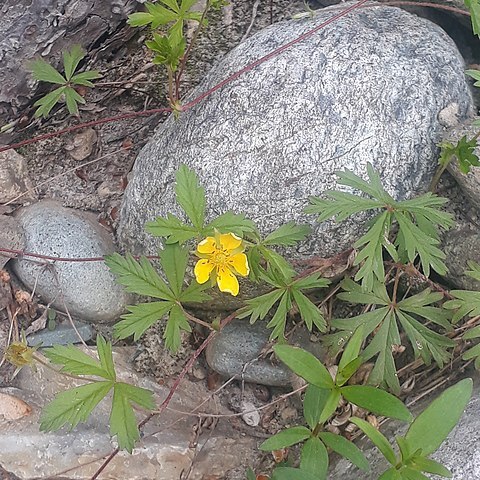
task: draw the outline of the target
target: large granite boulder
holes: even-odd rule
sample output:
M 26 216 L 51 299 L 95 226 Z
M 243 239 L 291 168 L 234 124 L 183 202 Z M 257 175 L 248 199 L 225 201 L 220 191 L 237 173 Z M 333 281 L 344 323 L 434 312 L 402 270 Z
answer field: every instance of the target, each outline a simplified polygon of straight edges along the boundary
M 445 108 L 454 109 L 461 120 L 471 113 L 472 100 L 463 71 L 463 60 L 451 39 L 435 24 L 396 8 L 380 6 L 354 11 L 225 85 L 176 119 L 171 116 L 159 129 L 137 158 L 132 179 L 124 195 L 119 236 L 125 247 L 137 252 L 154 252 L 159 242 L 144 231 L 145 223 L 170 211 L 182 215 L 174 203 L 174 175 L 181 161 L 196 170 L 206 188 L 210 218 L 230 209 L 248 214 L 265 233 L 288 220 L 307 221 L 314 225 L 314 234 L 298 253 L 328 255 L 347 246 L 358 237 L 361 227 L 356 220 L 340 226 L 331 223 L 316 225 L 314 217 L 302 214 L 309 195 L 317 195 L 336 186 L 335 170 L 347 168 L 362 176 L 369 161 L 380 173 L 386 187 L 395 198 L 402 199 L 426 188 L 436 165 L 441 129 L 439 115 Z M 196 97 L 240 69 L 324 22 L 339 11 L 339 6 L 318 11 L 313 17 L 279 23 L 256 34 L 229 53 L 206 77 L 189 99 Z

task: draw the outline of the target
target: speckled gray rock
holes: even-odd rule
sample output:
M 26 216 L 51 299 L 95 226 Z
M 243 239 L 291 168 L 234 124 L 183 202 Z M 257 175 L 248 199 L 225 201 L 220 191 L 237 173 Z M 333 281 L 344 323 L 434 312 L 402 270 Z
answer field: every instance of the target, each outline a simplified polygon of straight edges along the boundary
M 480 391 L 478 375 L 476 375 L 473 395 L 465 411 L 458 424 L 437 451 L 432 455 L 433 459 L 441 463 L 451 471 L 453 480 L 472 480 L 480 478 Z M 364 441 L 361 447 L 371 466 L 371 471 L 366 473 L 360 471 L 344 460 L 339 461 L 328 478 L 332 480 L 370 480 L 379 478 L 380 474 L 390 466 L 369 441 Z M 393 445 L 395 435 L 404 435 L 409 425 L 394 423 L 390 423 L 380 429 L 388 437 Z M 433 398 L 427 400 L 414 407 L 414 413 L 418 414 L 425 409 Z
M 28 174 L 27 163 L 24 157 L 14 150 L 10 150 L 0 153 L 0 203 L 14 202 L 22 204 L 26 201 L 30 201 L 37 198 L 31 181 Z M 17 199 L 21 195 L 21 197 Z
M 258 321 L 251 326 L 247 320 L 235 320 L 225 326 L 209 345 L 206 351 L 206 358 L 209 365 L 215 371 L 228 378 L 235 376 L 248 382 L 271 386 L 289 387 L 295 378 L 291 371 L 283 364 L 279 362 L 273 362 L 268 358 L 258 358 L 268 343 L 271 330 L 266 328 L 265 322 Z M 291 342 L 308 350 L 320 357 L 322 353 L 322 348 L 320 343 L 309 342 L 309 334 L 306 329 L 297 329 Z
M 458 166 L 458 162 L 454 161 L 449 165 L 448 169 L 457 182 L 458 183 L 473 206 L 480 210 L 480 167 L 471 167 L 470 172 L 467 174 L 462 173 Z M 455 143 L 465 136 L 469 139 L 473 138 L 479 131 L 479 127 L 474 127 L 472 124 L 474 120 L 478 120 L 480 117 L 476 117 L 454 126 L 447 131 L 444 136 L 445 140 L 450 142 Z M 475 155 L 480 156 L 480 147 L 475 148 Z
M 59 344 L 63 345 L 80 343 L 79 334 L 85 342 L 89 340 L 93 337 L 93 330 L 90 324 L 76 321 L 75 322 L 76 331 L 69 322 L 66 322 L 56 325 L 55 329 L 51 330 L 47 328 L 31 334 L 27 336 L 27 341 L 30 346 L 37 346 L 48 347 Z
M 0 215 L 0 247 L 8 249 L 19 250 L 23 250 L 25 243 L 24 232 L 19 222 L 15 218 L 4 215 Z M 10 254 L 0 252 L 0 269 L 3 268 L 11 256 Z
M 124 290 L 116 281 L 114 276 L 103 262 L 55 262 L 53 270 L 37 263 L 24 259 L 14 261 L 14 269 L 19 278 L 31 289 L 36 285 L 36 292 L 46 301 L 63 310 L 65 302 L 71 314 L 84 320 L 92 322 L 107 322 L 116 320 L 122 312 L 127 300 Z M 114 246 L 109 234 L 97 223 L 95 217 L 87 213 L 65 208 L 55 201 L 41 201 L 19 211 L 17 218 L 25 231 L 27 251 L 45 255 L 68 258 L 76 258 L 99 257 L 114 252 Z
M 480 262 L 480 233 L 477 228 L 472 225 L 465 224 L 461 224 L 456 226 L 451 230 L 443 234 L 441 247 L 446 256 L 445 263 L 448 269 L 446 279 L 456 288 L 471 290 L 480 290 L 480 283 L 464 273 L 469 269 L 467 261 Z
M 288 220 L 315 220 L 301 213 L 309 195 L 318 195 L 335 185 L 334 170 L 346 167 L 364 176 L 367 160 L 379 170 L 386 187 L 395 198 L 402 199 L 426 187 L 435 168 L 440 129 L 438 114 L 450 104 L 458 103 L 459 119 L 471 111 L 471 97 L 463 72 L 463 61 L 452 40 L 436 25 L 396 8 L 375 7 L 353 12 L 231 82 L 181 115 L 178 120 L 170 118 L 162 125 L 137 158 L 132 179 L 124 195 L 119 233 L 122 244 L 135 251 L 154 252 L 159 241 L 144 232 L 144 223 L 170 211 L 181 213 L 174 206 L 174 175 L 181 161 L 197 171 L 208 195 L 210 218 L 229 209 L 245 213 L 259 224 L 264 233 Z M 334 14 L 327 8 L 313 18 L 283 22 L 265 29 L 238 46 L 219 63 L 192 94 L 194 98 L 238 70 L 328 19 Z M 330 254 L 345 247 L 358 237 L 360 225 L 352 220 L 341 227 L 330 224 L 316 225 L 310 241 L 298 252 Z

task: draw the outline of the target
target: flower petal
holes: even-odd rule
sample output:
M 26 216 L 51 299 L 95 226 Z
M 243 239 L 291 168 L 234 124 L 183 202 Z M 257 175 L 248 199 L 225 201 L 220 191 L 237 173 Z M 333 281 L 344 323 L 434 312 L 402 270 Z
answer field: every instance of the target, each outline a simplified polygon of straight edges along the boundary
M 221 247 L 226 251 L 231 251 L 236 249 L 242 245 L 242 239 L 232 233 L 229 233 L 225 234 L 221 234 L 219 240 Z
M 237 279 L 230 269 L 223 267 L 218 269 L 217 274 L 217 284 L 220 290 L 220 291 L 229 293 L 234 296 L 238 295 L 239 289 L 239 285 Z
M 247 276 L 249 273 L 249 267 L 247 257 L 244 253 L 239 253 L 228 258 L 228 264 L 233 267 L 238 274 L 242 276 Z
M 197 252 L 201 254 L 210 254 L 214 253 L 217 249 L 215 239 L 214 237 L 207 237 L 197 245 Z
M 196 264 L 194 270 L 195 277 L 198 283 L 201 284 L 207 282 L 210 277 L 211 273 L 215 266 L 207 259 L 200 259 Z

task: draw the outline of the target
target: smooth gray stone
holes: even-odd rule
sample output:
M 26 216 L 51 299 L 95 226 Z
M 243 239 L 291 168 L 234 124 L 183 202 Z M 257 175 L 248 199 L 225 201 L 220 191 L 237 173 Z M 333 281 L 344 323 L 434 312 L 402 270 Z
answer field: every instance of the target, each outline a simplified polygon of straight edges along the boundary
M 104 323 L 115 321 L 122 312 L 127 301 L 127 296 L 122 286 L 117 283 L 115 278 L 103 261 L 91 262 L 57 262 L 47 268 L 39 261 L 33 262 L 29 259 L 14 260 L 14 270 L 18 277 L 31 289 L 35 287 L 35 291 L 47 302 L 53 302 L 54 307 L 64 310 L 64 301 L 71 315 L 86 321 Z M 25 231 L 27 251 L 50 256 L 73 258 L 101 257 L 114 251 L 114 245 L 109 235 L 98 223 L 94 215 L 62 207 L 57 201 L 41 201 L 19 211 L 17 218 Z
M 259 320 L 251 326 L 247 320 L 234 320 L 223 328 L 208 346 L 206 352 L 207 362 L 211 368 L 223 376 L 228 378 L 235 376 L 248 382 L 271 386 L 289 387 L 296 378 L 285 365 L 278 361 L 273 362 L 269 357 L 257 359 L 269 342 L 271 330 L 266 327 L 266 322 Z M 319 356 L 321 348 L 321 344 L 308 341 L 309 334 L 305 328 L 297 330 L 293 342 Z
M 297 254 L 326 256 L 350 246 L 362 232 L 362 223 L 355 218 L 340 225 L 329 222 L 318 225 L 314 217 L 301 214 L 309 195 L 317 195 L 336 187 L 335 170 L 348 168 L 365 177 L 367 161 L 379 170 L 385 186 L 396 199 L 408 198 L 415 192 L 426 189 L 436 166 L 441 126 L 438 117 L 445 108 L 457 103 L 460 121 L 472 111 L 472 99 L 464 74 L 464 62 L 453 41 L 437 25 L 396 8 L 380 6 L 352 12 L 224 86 L 176 119 L 171 117 L 163 124 L 137 157 L 132 178 L 124 195 L 119 233 L 123 245 L 136 252 L 155 252 L 160 241 L 143 231 L 145 223 L 170 212 L 182 215 L 174 200 L 174 176 L 181 162 L 196 170 L 207 191 L 209 219 L 230 209 L 244 213 L 258 223 L 262 232 L 267 232 L 289 220 L 307 221 L 315 227 L 310 239 L 299 248 Z M 350 3 L 319 11 L 314 17 L 278 23 L 254 35 L 229 53 L 206 77 L 189 99 L 196 97 L 243 67 L 324 22 Z
M 66 322 L 61 324 L 56 325 L 55 329 L 51 330 L 47 328 L 32 334 L 27 337 L 28 344 L 31 346 L 36 346 L 40 345 L 43 347 L 50 347 L 57 344 L 64 345 L 80 343 L 80 340 L 77 333 L 69 322 Z M 75 325 L 80 335 L 85 342 L 91 339 L 94 333 L 91 325 L 81 322 L 76 321 Z
M 460 421 L 440 447 L 431 458 L 439 462 L 451 471 L 453 480 L 474 480 L 480 478 L 480 388 L 478 375 L 475 375 L 474 381 L 475 383 L 472 397 Z M 371 465 L 371 470 L 367 472 L 362 472 L 345 460 L 340 460 L 335 467 L 328 478 L 332 480 L 369 480 L 376 479 L 390 466 L 370 441 L 362 441 L 361 448 Z M 393 422 L 380 429 L 390 440 L 390 444 L 394 444 L 395 435 L 404 435 L 409 425 Z M 414 409 L 415 414 L 421 413 L 440 392 L 417 405 Z

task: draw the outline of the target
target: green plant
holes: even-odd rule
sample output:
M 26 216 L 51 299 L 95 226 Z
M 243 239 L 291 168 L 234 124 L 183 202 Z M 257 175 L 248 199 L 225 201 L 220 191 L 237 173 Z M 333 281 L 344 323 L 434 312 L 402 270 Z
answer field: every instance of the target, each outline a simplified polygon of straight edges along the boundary
M 454 427 L 458 422 L 471 396 L 473 383 L 471 379 L 464 379 L 446 390 L 437 398 L 421 413 L 415 419 L 411 424 L 405 436 L 398 436 L 396 440 L 399 448 L 399 455 L 396 455 L 388 440 L 377 430 L 368 423 L 359 418 L 352 418 L 351 421 L 356 424 L 375 445 L 386 459 L 392 466 L 380 476 L 378 480 L 414 480 L 429 479 L 422 472 L 434 474 L 444 477 L 451 478 L 453 474 L 441 464 L 429 458 L 440 446 Z
M 91 80 L 98 79 L 101 75 L 96 71 L 87 71 L 79 73 L 75 73 L 81 60 L 85 57 L 85 51 L 78 45 L 74 45 L 71 50 L 63 53 L 64 76 L 43 59 L 37 59 L 30 62 L 28 67 L 37 81 L 41 81 L 56 84 L 60 86 L 35 102 L 34 106 L 38 107 L 35 113 L 36 118 L 42 116 L 46 118 L 57 103 L 64 97 L 69 113 L 73 115 L 78 115 L 78 103 L 84 104 L 85 100 L 77 91 L 75 87 L 79 86 L 88 87 L 94 86 Z
M 359 328 L 353 335 L 345 349 L 338 365 L 338 370 L 334 379 L 323 364 L 312 354 L 302 349 L 285 345 L 277 345 L 273 348 L 276 354 L 292 371 L 306 380 L 308 384 L 303 403 L 304 416 L 308 426 L 298 426 L 287 428 L 263 442 L 260 448 L 267 451 L 280 449 L 299 443 L 303 443 L 300 464 L 301 475 L 290 467 L 278 467 L 275 471 L 273 478 L 300 478 L 307 480 L 309 475 L 318 480 L 326 479 L 329 465 L 327 447 L 346 458 L 363 470 L 368 470 L 368 463 L 358 447 L 341 436 L 322 430 L 324 424 L 334 413 L 342 397 L 355 405 L 375 413 L 408 422 L 413 417 L 403 403 L 392 395 L 374 387 L 359 385 L 346 385 L 348 381 L 355 373 L 364 361 L 359 355 L 363 336 L 362 328 Z
M 359 250 L 353 265 L 361 265 L 354 279 L 362 282 L 362 288 L 366 291 L 373 291 L 376 282 L 383 283 L 385 278 L 384 253 L 388 254 L 396 262 L 415 262 L 418 258 L 426 276 L 429 276 L 431 268 L 440 274 L 446 273 L 446 267 L 443 261 L 445 254 L 438 248 L 439 242 L 438 228 L 448 228 L 453 224 L 452 215 L 438 210 L 447 200 L 429 193 L 407 200 L 395 201 L 382 186 L 379 175 L 369 163 L 367 166 L 368 182 L 349 171 L 337 172 L 339 179 L 338 183 L 364 193 L 368 198 L 353 193 L 336 191 L 325 192 L 328 198 L 309 197 L 310 205 L 304 211 L 313 214 L 319 214 L 318 222 L 333 218 L 340 221 L 360 212 L 380 211 L 371 221 L 370 229 L 353 245 Z M 394 221 L 398 229 L 395 239 L 391 239 Z

